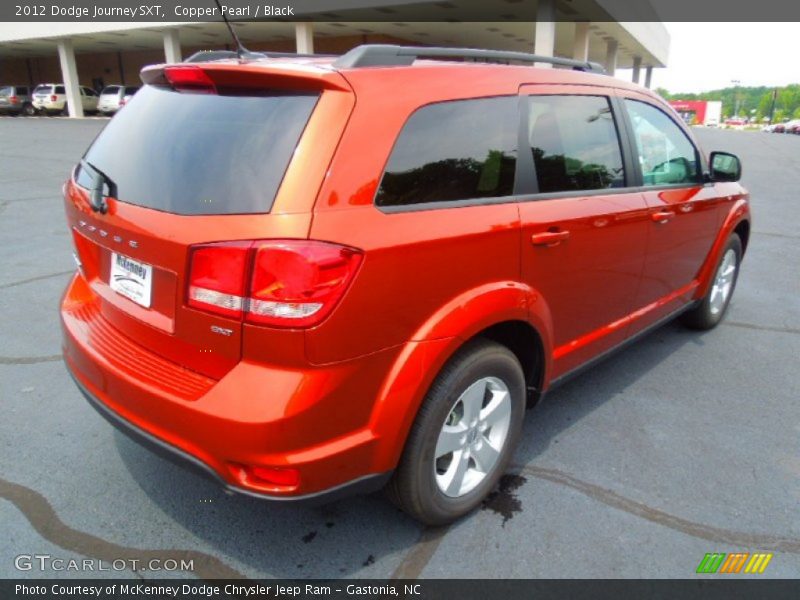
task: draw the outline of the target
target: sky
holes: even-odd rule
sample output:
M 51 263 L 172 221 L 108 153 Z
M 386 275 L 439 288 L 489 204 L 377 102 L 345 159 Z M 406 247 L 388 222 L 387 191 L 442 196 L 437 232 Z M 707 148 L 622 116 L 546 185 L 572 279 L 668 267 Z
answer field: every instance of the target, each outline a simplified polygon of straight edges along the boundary
M 797 23 L 665 23 L 671 37 L 668 66 L 654 70 L 652 87 L 662 87 L 671 92 L 700 92 L 732 86 L 731 80 L 739 80 L 741 86 L 782 86 L 791 83 L 800 83 L 800 67 L 797 62 L 800 55 L 800 30 Z M 627 77 L 629 72 L 621 71 L 618 76 Z

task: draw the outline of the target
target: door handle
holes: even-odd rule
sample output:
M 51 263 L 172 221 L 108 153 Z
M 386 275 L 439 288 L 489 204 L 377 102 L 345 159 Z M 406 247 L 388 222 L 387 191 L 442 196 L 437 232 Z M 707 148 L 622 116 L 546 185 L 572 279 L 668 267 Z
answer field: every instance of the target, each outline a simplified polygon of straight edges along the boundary
M 651 214 L 651 219 L 655 222 L 661 224 L 667 223 L 671 219 L 675 216 L 675 212 L 671 211 L 659 211 Z
M 546 232 L 539 233 L 531 235 L 531 244 L 538 246 L 545 246 L 550 247 L 555 246 L 569 239 L 570 233 L 569 231 L 548 231 Z

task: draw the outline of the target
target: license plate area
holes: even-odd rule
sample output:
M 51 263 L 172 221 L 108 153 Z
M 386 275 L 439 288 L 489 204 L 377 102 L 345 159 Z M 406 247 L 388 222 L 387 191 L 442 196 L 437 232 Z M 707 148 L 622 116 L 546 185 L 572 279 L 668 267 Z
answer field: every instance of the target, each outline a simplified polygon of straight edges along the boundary
M 109 279 L 109 285 L 111 289 L 121 295 L 146 308 L 151 308 L 153 270 L 152 266 L 112 251 L 111 256 L 111 265 Z

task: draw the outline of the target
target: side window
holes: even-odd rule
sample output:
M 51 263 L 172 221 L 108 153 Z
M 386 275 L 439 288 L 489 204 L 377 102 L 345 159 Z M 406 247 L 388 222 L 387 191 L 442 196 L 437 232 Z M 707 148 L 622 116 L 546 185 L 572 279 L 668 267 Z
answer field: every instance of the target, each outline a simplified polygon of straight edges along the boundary
M 599 96 L 533 95 L 528 97 L 528 132 L 540 193 L 605 189 L 625 186 L 625 176 L 619 138 L 608 98 Z
M 693 144 L 671 118 L 655 107 L 643 102 L 626 99 L 625 103 L 633 126 L 633 131 L 645 186 L 652 186 L 687 183 L 697 183 L 700 170 L 697 153 Z
M 65 87 L 63 86 L 55 86 L 55 90 L 54 93 L 59 95 L 63 95 L 67 92 L 65 92 Z
M 498 97 L 444 102 L 424 106 L 411 115 L 399 135 L 385 169 L 375 200 L 377 206 L 399 206 L 446 201 L 509 196 L 513 193 L 518 129 L 518 96 Z

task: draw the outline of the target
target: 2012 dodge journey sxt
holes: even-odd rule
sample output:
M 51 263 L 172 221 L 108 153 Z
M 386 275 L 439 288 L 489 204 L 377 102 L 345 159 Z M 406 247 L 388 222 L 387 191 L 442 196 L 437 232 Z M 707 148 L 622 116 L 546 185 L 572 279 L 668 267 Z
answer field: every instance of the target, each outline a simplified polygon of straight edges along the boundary
M 141 440 L 202 467 L 231 490 L 279 500 L 326 498 L 384 487 L 399 506 L 425 523 L 447 523 L 476 507 L 507 468 L 522 428 L 524 409 L 549 389 L 631 339 L 678 315 L 696 329 L 716 326 L 729 304 L 750 232 L 748 192 L 739 185 L 740 160 L 722 151 L 706 157 L 676 114 L 651 91 L 599 74 L 592 64 L 552 59 L 572 69 L 531 67 L 534 57 L 455 49 L 361 46 L 340 57 L 219 57 L 144 69 L 144 87 L 96 138 L 65 186 L 66 211 L 79 267 L 63 298 L 64 358 L 80 389 L 104 417 Z M 482 63 L 434 59 L 484 57 Z M 496 64 L 495 57 L 524 64 Z

